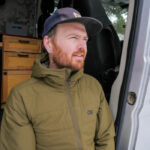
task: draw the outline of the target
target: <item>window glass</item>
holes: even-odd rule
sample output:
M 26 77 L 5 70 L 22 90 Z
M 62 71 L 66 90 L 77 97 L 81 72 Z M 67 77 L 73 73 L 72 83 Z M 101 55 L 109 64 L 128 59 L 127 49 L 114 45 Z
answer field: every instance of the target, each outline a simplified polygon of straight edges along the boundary
M 103 6 L 105 10 L 108 17 L 112 23 L 118 35 L 120 40 L 124 40 L 125 29 L 126 25 L 128 12 L 127 5 L 112 5 L 107 3 L 103 3 Z

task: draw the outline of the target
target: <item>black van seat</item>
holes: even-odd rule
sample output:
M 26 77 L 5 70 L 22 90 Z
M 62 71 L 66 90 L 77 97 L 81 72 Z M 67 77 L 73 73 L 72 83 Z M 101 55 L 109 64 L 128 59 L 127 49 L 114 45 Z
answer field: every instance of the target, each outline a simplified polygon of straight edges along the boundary
M 106 14 L 101 2 L 101 0 L 81 0 L 83 1 L 78 0 L 74 0 L 74 2 L 73 7 L 79 11 L 80 13 L 81 11 L 82 16 L 90 16 L 95 18 L 99 20 L 103 23 L 103 28 L 102 32 L 95 37 L 91 38 L 91 41 L 88 42 L 88 52 L 85 64 L 85 72 L 95 77 L 101 83 L 105 93 L 107 100 L 109 101 L 111 89 L 111 87 L 118 74 L 118 67 L 120 63 L 121 53 L 121 44 L 119 40 L 118 36 L 112 24 Z

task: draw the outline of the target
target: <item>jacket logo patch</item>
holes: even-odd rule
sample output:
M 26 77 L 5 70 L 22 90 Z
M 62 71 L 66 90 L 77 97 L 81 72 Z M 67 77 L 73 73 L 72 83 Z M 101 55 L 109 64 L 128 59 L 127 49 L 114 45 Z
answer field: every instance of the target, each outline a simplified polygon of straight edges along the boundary
M 87 113 L 88 115 L 92 115 L 93 114 L 93 110 L 88 110 Z

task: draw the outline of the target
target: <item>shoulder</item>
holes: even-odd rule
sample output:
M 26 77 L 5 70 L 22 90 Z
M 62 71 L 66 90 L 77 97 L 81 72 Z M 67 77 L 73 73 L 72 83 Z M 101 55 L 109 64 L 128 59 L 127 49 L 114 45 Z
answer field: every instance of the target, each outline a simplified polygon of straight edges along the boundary
M 30 78 L 30 79 L 24 81 L 16 85 L 12 88 L 12 91 L 21 91 L 25 89 L 29 88 L 33 86 L 37 86 L 35 85 L 40 84 L 41 81 L 38 79 L 34 78 Z
M 23 109 L 26 105 L 26 103 L 25 99 L 31 98 L 35 95 L 33 94 L 34 92 L 34 88 L 36 88 L 38 83 L 39 85 L 41 81 L 37 79 L 33 78 L 31 78 L 29 79 L 24 81 L 14 86 L 11 90 L 8 96 L 6 103 L 6 108 L 10 107 L 14 109 L 14 110 L 18 110 L 19 107 Z
M 10 99 L 14 99 L 16 101 L 18 99 L 24 99 L 22 98 L 27 97 L 33 93 L 34 89 L 35 89 L 39 86 L 41 86 L 38 84 L 42 84 L 40 80 L 35 78 L 31 78 L 29 79 L 24 81 L 16 85 L 11 89 L 7 99 L 8 102 Z
M 83 78 L 83 80 L 87 81 L 89 83 L 93 83 L 99 86 L 101 86 L 101 85 L 98 80 L 94 77 L 88 74 L 84 73 Z
M 98 89 L 99 91 L 103 90 L 101 85 L 98 80 L 94 77 L 88 74 L 84 73 L 83 78 L 82 79 L 84 83 L 85 81 L 86 86 L 88 86 L 95 89 Z

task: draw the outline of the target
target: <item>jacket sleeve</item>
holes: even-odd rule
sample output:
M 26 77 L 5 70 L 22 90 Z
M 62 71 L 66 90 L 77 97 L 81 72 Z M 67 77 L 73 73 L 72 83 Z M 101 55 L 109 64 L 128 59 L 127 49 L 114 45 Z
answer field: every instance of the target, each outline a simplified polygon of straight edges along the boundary
M 33 129 L 31 124 L 28 118 L 28 116 L 26 112 L 25 107 L 23 103 L 22 97 L 14 90 L 12 90 L 7 100 L 7 103 L 5 107 L 3 116 L 2 121 L 0 133 L 0 150 L 35 150 L 35 137 Z
M 103 90 L 100 97 L 100 106 L 97 116 L 97 124 L 95 140 L 95 149 L 98 150 L 115 150 L 114 138 L 115 134 L 114 125 L 114 121 L 110 110 L 104 95 Z

